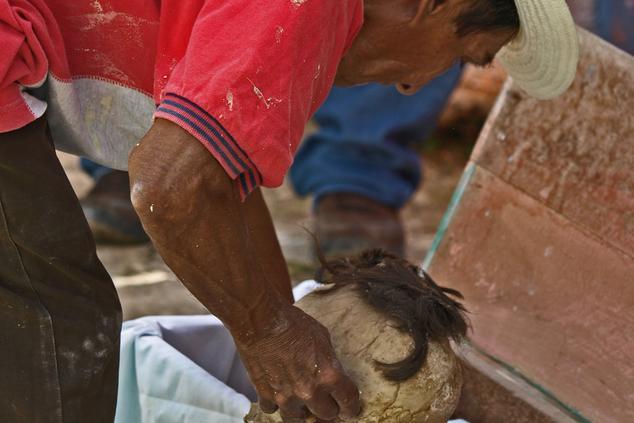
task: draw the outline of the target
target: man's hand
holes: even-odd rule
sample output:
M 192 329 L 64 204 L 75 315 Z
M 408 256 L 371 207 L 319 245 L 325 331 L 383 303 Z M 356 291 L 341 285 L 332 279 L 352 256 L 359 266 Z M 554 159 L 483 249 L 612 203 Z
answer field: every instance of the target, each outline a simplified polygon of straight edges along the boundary
M 354 384 L 345 374 L 335 355 L 327 329 L 318 322 L 294 306 L 283 308 L 275 320 L 275 325 L 268 336 L 247 344 L 238 344 L 239 351 L 251 378 L 258 392 L 261 411 L 272 414 L 279 406 L 281 415 L 286 422 L 307 417 L 308 411 L 320 419 L 331 420 L 337 417 L 352 418 L 360 412 L 359 392 Z

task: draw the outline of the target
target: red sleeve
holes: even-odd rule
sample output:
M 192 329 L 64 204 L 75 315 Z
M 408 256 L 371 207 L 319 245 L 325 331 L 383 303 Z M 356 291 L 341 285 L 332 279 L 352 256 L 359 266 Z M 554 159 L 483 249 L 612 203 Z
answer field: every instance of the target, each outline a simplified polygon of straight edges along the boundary
M 46 104 L 25 92 L 25 88 L 33 88 L 41 86 L 50 72 L 60 77 L 69 77 L 69 72 L 62 37 L 55 19 L 44 0 L 0 0 L 0 132 L 9 132 L 22 127 L 42 116 L 46 109 Z
M 174 68 L 162 93 L 156 116 L 176 122 L 201 141 L 232 178 L 236 179 L 244 196 L 259 184 L 270 187 L 279 186 L 291 164 L 305 125 L 317 108 L 325 99 L 333 83 L 338 63 L 360 28 L 363 14 L 361 0 L 234 0 L 230 1 L 206 1 L 195 21 L 186 51 Z

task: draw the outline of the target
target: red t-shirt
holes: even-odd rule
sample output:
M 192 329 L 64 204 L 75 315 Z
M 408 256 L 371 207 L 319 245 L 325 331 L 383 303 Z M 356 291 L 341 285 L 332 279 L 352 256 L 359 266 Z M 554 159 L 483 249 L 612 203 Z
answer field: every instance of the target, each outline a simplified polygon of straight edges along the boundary
M 362 0 L 34 0 L 0 0 L 0 133 L 15 130 L 42 116 L 45 109 L 57 148 L 88 157 L 115 168 L 127 168 L 127 154 L 150 127 L 153 115 L 176 122 L 197 138 L 237 182 L 244 196 L 257 185 L 278 186 L 290 166 L 305 124 L 324 99 L 333 83 L 338 63 L 362 25 Z

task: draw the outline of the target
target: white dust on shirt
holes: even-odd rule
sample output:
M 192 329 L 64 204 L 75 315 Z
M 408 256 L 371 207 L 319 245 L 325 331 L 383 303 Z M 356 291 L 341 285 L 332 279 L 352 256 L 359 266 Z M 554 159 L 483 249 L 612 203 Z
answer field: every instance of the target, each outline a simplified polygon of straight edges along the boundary
M 226 102 L 229 109 L 229 111 L 233 111 L 234 98 L 233 93 L 229 90 L 226 95 Z
M 247 80 L 251 83 L 253 91 L 257 98 L 261 100 L 267 109 L 270 109 L 271 106 L 282 102 L 282 100 L 275 98 L 272 97 L 266 98 L 263 93 L 254 83 L 251 79 L 247 78 Z

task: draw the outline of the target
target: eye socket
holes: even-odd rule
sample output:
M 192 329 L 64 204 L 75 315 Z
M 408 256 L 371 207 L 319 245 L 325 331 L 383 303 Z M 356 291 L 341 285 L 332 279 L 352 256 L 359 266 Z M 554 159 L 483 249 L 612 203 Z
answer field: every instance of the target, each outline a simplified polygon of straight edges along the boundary
M 429 13 L 433 13 L 437 8 L 446 3 L 446 0 L 432 0 L 431 5 L 429 11 Z

